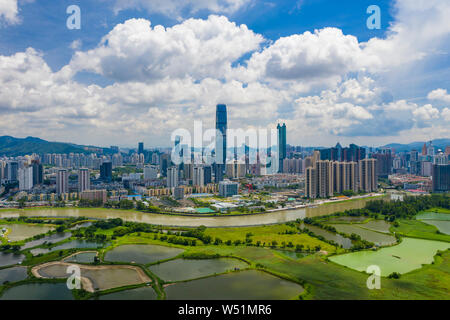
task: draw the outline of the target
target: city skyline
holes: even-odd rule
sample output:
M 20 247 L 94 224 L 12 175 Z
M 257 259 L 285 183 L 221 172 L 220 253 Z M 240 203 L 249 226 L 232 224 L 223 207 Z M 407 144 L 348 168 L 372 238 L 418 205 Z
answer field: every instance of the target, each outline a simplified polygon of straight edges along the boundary
M 435 0 L 417 3 L 405 0 L 380 1 L 381 15 L 381 29 L 368 29 L 366 25 L 368 1 L 329 3 L 325 6 L 318 1 L 282 1 L 270 4 L 257 1 L 217 1 L 184 5 L 155 6 L 146 1 L 139 5 L 132 1 L 78 1 L 81 12 L 81 30 L 71 30 L 66 27 L 66 3 L 50 4 L 44 2 L 7 0 L 10 5 L 0 8 L 0 108 L 2 124 L 0 134 L 19 137 L 36 136 L 51 141 L 74 142 L 80 144 L 134 146 L 138 140 L 149 146 L 170 146 L 168 133 L 180 128 L 192 129 L 194 119 L 203 121 L 205 127 L 214 128 L 215 104 L 227 104 L 229 128 L 275 128 L 277 123 L 286 123 L 289 131 L 287 144 L 331 147 L 337 143 L 378 146 L 393 142 L 427 141 L 450 136 L 449 29 L 446 16 L 450 15 L 450 4 Z

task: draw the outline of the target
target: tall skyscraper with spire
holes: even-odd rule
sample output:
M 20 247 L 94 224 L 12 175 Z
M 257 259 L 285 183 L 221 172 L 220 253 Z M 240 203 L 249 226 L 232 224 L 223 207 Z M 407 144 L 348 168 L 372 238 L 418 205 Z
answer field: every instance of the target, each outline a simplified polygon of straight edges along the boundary
M 223 180 L 223 174 L 225 169 L 226 159 L 227 134 L 227 110 L 225 104 L 217 104 L 216 109 L 216 134 L 215 157 L 216 161 L 215 166 L 215 182 L 217 183 Z

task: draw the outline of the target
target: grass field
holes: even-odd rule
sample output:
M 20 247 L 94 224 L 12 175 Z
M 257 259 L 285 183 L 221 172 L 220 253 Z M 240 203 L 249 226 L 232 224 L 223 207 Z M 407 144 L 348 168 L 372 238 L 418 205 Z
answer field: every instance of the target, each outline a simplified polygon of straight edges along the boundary
M 319 245 L 322 249 L 333 253 L 336 249 L 334 246 L 305 234 L 286 234 L 286 231 L 291 232 L 297 232 L 296 228 L 285 225 L 269 225 L 271 226 L 250 227 L 228 228 L 208 228 L 205 232 L 205 234 L 211 236 L 213 239 L 218 238 L 224 241 L 230 240 L 233 241 L 240 240 L 245 243 L 247 233 L 252 235 L 250 237 L 255 245 L 259 241 L 269 247 L 273 240 L 277 242 L 277 246 L 280 246 L 284 241 L 287 245 L 290 241 L 294 246 L 299 245 L 303 245 L 306 249 L 307 247 L 314 248 Z

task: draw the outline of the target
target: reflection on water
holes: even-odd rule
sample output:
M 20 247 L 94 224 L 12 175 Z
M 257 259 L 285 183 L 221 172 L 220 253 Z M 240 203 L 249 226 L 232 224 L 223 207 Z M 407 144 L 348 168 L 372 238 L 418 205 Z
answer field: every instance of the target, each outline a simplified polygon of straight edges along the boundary
M 1 269 L 0 272 L 0 285 L 4 284 L 6 282 L 14 282 L 23 280 L 27 278 L 27 268 L 25 267 L 11 267 L 13 268 Z
M 173 284 L 165 288 L 166 295 L 168 300 L 183 300 L 187 299 L 198 300 L 213 300 L 222 299 L 226 300 L 230 299 L 237 300 L 270 300 L 289 299 L 299 295 L 304 290 L 302 286 L 296 283 L 285 280 L 260 271 L 253 270 L 237 272 L 190 281 Z
M 0 300 L 73 300 L 74 298 L 71 291 L 67 287 L 66 283 L 31 283 L 33 284 L 28 284 L 17 286 L 7 290 L 0 298 Z
M 373 198 L 362 198 L 353 200 L 334 203 L 330 203 L 313 208 L 307 208 L 279 211 L 262 214 L 252 215 L 230 216 L 202 217 L 197 217 L 155 214 L 124 210 L 106 209 L 68 209 L 70 208 L 58 209 L 26 210 L 0 211 L 0 218 L 26 216 L 47 216 L 70 217 L 78 217 L 82 216 L 101 219 L 121 218 L 127 221 L 141 222 L 159 225 L 176 226 L 193 227 L 203 225 L 209 227 L 221 227 L 244 226 L 284 223 L 307 217 L 312 217 L 331 214 L 335 212 L 365 207 L 366 202 L 373 200 Z M 388 200 L 391 198 L 387 195 L 377 199 L 383 199 Z
M 25 257 L 25 256 L 21 254 L 11 253 L 0 252 L 0 267 L 5 266 L 17 264 L 21 262 L 22 262 Z

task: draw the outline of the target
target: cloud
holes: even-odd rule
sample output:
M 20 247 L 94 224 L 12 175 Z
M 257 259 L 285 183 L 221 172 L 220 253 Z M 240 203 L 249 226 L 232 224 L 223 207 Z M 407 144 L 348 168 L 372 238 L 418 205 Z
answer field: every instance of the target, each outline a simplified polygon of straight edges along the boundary
M 331 78 L 338 80 L 343 76 L 349 72 L 361 70 L 371 63 L 373 59 L 363 53 L 356 37 L 349 35 L 344 35 L 340 29 L 334 28 L 325 28 L 312 33 L 308 31 L 302 34 L 298 34 L 280 38 L 260 52 L 255 52 L 248 61 L 246 68 L 241 68 L 242 77 L 249 79 L 292 81 L 304 81 L 325 80 Z
M 244 25 L 239 26 L 224 17 L 210 15 L 207 20 L 195 19 L 190 19 L 169 29 L 159 25 L 152 28 L 150 21 L 143 19 L 131 19 L 117 26 L 103 38 L 97 48 L 84 52 L 79 51 L 75 53 L 70 65 L 75 72 L 83 70 L 95 72 L 118 81 L 150 81 L 159 80 L 167 77 L 176 78 L 191 77 L 195 79 L 202 79 L 208 77 L 222 78 L 231 68 L 232 63 L 246 53 L 257 49 L 264 38 L 250 30 Z
M 2 20 L 5 24 L 9 24 L 11 25 L 16 24 L 20 22 L 20 20 L 18 16 L 18 5 L 17 0 L 4 0 L 0 1 L 0 22 L 2 22 Z
M 370 71 L 392 71 L 391 67 L 398 67 L 412 64 L 422 60 L 429 59 L 443 52 L 447 54 L 450 47 L 450 25 L 447 20 L 450 15 L 450 2 L 438 0 L 420 0 L 416 1 L 406 0 L 394 0 L 395 20 L 389 28 L 386 38 L 373 38 L 364 44 L 364 53 L 368 55 L 377 57 L 378 62 L 370 66 Z
M 436 100 L 446 102 L 450 102 L 450 94 L 448 94 L 446 89 L 437 89 L 430 92 L 427 97 L 430 100 Z
M 239 25 L 222 16 L 211 15 L 206 19 L 188 19 L 169 28 L 154 26 L 147 19 L 131 19 L 117 25 L 91 50 L 81 51 L 82 42 L 77 40 L 69 46 L 75 51 L 69 64 L 55 72 L 48 66 L 43 53 L 32 48 L 7 56 L 0 56 L 0 112 L 2 120 L 0 134 L 33 135 L 54 139 L 77 142 L 108 145 L 113 141 L 118 144 L 133 144 L 140 137 L 149 137 L 154 145 L 169 145 L 170 131 L 180 128 L 192 129 L 193 119 L 204 121 L 204 128 L 214 128 L 215 103 L 228 104 L 230 127 L 245 129 L 249 127 L 274 127 L 277 121 L 287 122 L 289 143 L 295 144 L 330 145 L 340 139 L 355 143 L 378 142 L 393 138 L 407 140 L 421 139 L 427 135 L 442 136 L 449 133 L 450 109 L 435 106 L 435 101 L 449 102 L 449 95 L 446 89 L 437 89 L 430 92 L 428 98 L 432 104 L 414 103 L 407 99 L 399 100 L 395 81 L 398 68 L 403 68 L 408 76 L 419 62 L 435 57 L 437 50 L 445 49 L 446 30 L 434 30 L 431 26 L 439 27 L 442 23 L 441 14 L 419 1 L 418 6 L 433 16 L 436 21 L 423 21 L 424 30 L 413 36 L 404 31 L 409 25 L 404 12 L 398 12 L 386 39 L 373 39 L 365 44 L 335 28 L 327 28 L 283 37 L 271 42 L 243 25 Z M 85 71 L 92 72 L 113 81 L 104 87 L 79 83 L 74 80 L 77 73 Z M 398 0 L 396 5 L 399 10 L 416 11 L 402 0 Z M 428 33 L 434 42 L 426 39 Z M 439 7 L 446 11 L 446 4 Z M 182 10 L 195 10 L 189 7 Z
M 159 13 L 175 19 L 180 20 L 185 16 L 194 14 L 200 11 L 204 11 L 212 13 L 220 13 L 231 14 L 242 8 L 250 2 L 250 0 L 116 0 L 114 7 L 114 11 L 116 14 L 121 11 L 129 9 L 134 9 L 145 10 L 150 13 Z
M 82 41 L 79 39 L 74 40 L 72 43 L 71 43 L 69 47 L 73 50 L 77 50 L 81 49 L 82 45 Z

